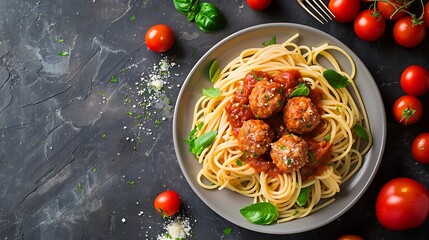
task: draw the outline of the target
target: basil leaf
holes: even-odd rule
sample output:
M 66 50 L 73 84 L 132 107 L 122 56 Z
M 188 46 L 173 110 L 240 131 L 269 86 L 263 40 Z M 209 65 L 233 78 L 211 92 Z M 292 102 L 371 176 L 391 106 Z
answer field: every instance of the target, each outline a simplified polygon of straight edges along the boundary
M 330 69 L 323 71 L 323 75 L 324 77 L 332 87 L 337 88 L 342 88 L 346 87 L 349 83 L 348 79 L 344 76 L 340 74 L 334 70 Z
M 270 39 L 271 40 L 267 42 L 263 42 L 262 44 L 263 46 L 267 46 L 271 45 L 276 44 L 276 36 L 274 36 Z
M 240 209 L 240 213 L 249 221 L 256 224 L 267 225 L 268 225 L 277 220 L 278 216 L 279 216 L 277 207 L 274 205 L 268 202 L 258 202 L 260 203 L 255 203 L 253 204 Z
M 367 141 L 368 141 L 368 135 L 366 131 L 363 127 L 358 124 L 355 124 L 353 127 L 354 132 L 360 137 Z
M 215 59 L 210 66 L 209 71 L 209 78 L 212 83 L 213 83 L 217 80 L 217 76 L 218 77 L 220 73 L 220 69 L 218 67 L 218 63 L 217 59 Z
M 226 20 L 221 11 L 213 4 L 204 2 L 199 5 L 199 10 L 195 17 L 195 20 L 197 27 L 201 30 L 205 32 L 213 32 L 221 29 L 225 27 L 226 23 Z
M 207 89 L 203 89 L 202 92 L 203 95 L 209 97 L 215 98 L 220 96 L 221 94 L 221 92 L 219 88 L 212 88 L 214 87 Z
M 308 96 L 310 92 L 310 90 L 306 85 L 305 83 L 301 83 L 296 87 L 295 88 L 292 92 L 289 97 L 292 98 L 292 97 L 301 96 Z
M 199 0 L 173 0 L 174 8 L 175 6 L 176 10 L 183 14 L 187 15 L 193 6 L 197 1 L 199 6 Z
M 302 188 L 300 192 L 296 202 L 298 206 L 302 206 L 301 207 L 305 205 L 306 204 L 311 190 L 310 186 L 307 187 L 303 188 Z
M 192 5 L 189 10 L 187 14 L 187 18 L 189 22 L 193 21 L 200 10 L 200 2 L 201 1 L 197 0 L 196 1 L 195 0 L 193 4 L 192 2 Z
M 207 132 L 196 138 L 191 139 L 189 143 L 189 148 L 190 152 L 197 156 L 201 154 L 204 149 L 211 145 L 217 135 L 217 131 L 216 130 L 212 130 L 214 131 Z

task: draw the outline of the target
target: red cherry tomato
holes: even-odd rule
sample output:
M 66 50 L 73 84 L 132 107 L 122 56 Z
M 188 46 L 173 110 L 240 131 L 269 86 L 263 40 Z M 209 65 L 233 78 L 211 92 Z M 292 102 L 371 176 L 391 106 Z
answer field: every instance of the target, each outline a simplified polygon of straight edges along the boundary
M 403 11 L 399 11 L 396 13 L 395 12 L 397 9 L 405 5 L 408 1 L 398 0 L 393 0 L 389 1 L 385 1 L 387 2 L 381 1 L 377 1 L 377 8 L 381 15 L 381 16 L 387 20 L 397 20 L 406 15 L 406 11 L 409 9 L 409 5 L 404 8 L 403 7 Z
M 385 30 L 385 19 L 381 17 L 378 13 L 367 9 L 360 12 L 354 21 L 354 31 L 358 37 L 365 41 L 374 41 L 380 38 L 383 34 Z
M 414 124 L 416 122 L 421 118 L 423 111 L 423 107 L 421 102 L 417 97 L 410 95 L 404 95 L 396 100 L 393 105 L 392 112 L 395 119 L 397 121 L 405 126 Z
M 400 85 L 404 92 L 410 95 L 417 96 L 423 95 L 425 93 L 429 90 L 429 71 L 428 71 L 424 68 L 418 65 L 412 65 L 408 67 L 402 72 L 400 79 Z
M 429 132 L 425 132 L 418 135 L 413 141 L 411 147 L 411 151 L 414 158 L 417 162 L 424 164 L 429 164 Z
M 174 42 L 174 34 L 170 27 L 166 25 L 162 24 L 159 24 L 152 27 L 146 32 L 145 39 L 146 44 L 149 49 L 156 52 L 164 52 L 170 49 L 172 46 Z
M 350 22 L 358 15 L 360 8 L 360 1 L 358 0 L 330 0 L 328 6 L 329 10 L 333 13 L 335 17 L 335 21 L 343 23 Z
M 427 2 L 424 7 L 424 22 L 425 22 L 427 27 L 429 28 L 429 2 Z
M 168 190 L 161 193 L 155 198 L 154 203 L 154 207 L 156 211 L 164 217 L 168 217 L 172 216 L 178 212 L 180 208 L 181 202 L 178 193 L 172 190 Z
M 258 11 L 266 9 L 271 3 L 271 0 L 246 0 L 246 1 L 250 8 L 255 9 L 253 10 L 258 10 Z
M 381 225 L 390 230 L 403 230 L 417 227 L 424 223 L 429 213 L 429 192 L 421 183 L 409 178 L 396 178 L 384 184 L 378 195 L 376 202 L 376 216 Z
M 414 47 L 422 43 L 426 36 L 426 31 L 427 33 L 426 27 L 423 23 L 419 24 L 414 24 L 411 16 L 405 16 L 397 21 L 394 25 L 393 30 L 393 35 L 396 42 L 400 45 L 404 47 Z
M 347 234 L 349 235 L 344 235 L 338 238 L 337 240 L 363 240 L 365 239 L 357 235 L 353 235 Z

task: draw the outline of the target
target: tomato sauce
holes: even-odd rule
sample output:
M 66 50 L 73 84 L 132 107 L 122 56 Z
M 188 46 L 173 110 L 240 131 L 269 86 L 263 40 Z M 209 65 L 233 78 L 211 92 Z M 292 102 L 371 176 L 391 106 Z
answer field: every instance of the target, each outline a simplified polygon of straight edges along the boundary
M 250 119 L 255 119 L 254 115 L 249 107 L 249 96 L 252 90 L 258 81 L 266 80 L 270 77 L 267 73 L 260 71 L 255 70 L 247 74 L 243 80 L 243 86 L 237 90 L 233 99 L 227 104 L 225 109 L 234 135 L 237 136 L 240 128 L 244 122 Z
M 318 142 L 311 139 L 305 139 L 308 145 L 309 149 L 314 155 L 314 159 L 310 159 L 304 167 L 300 169 L 300 171 L 303 181 L 305 181 L 321 174 L 324 172 L 331 159 L 332 150 L 331 145 L 328 141 L 324 141 Z
M 264 172 L 271 176 L 275 176 L 281 173 L 280 169 L 272 162 L 271 158 L 267 155 L 263 155 L 255 158 L 251 157 L 247 157 L 246 159 L 248 164 L 258 173 Z

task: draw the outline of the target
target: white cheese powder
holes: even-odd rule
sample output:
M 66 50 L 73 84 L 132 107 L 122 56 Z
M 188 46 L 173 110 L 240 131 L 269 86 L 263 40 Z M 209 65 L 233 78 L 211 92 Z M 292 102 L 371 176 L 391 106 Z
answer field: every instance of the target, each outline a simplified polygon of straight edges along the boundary
M 176 216 L 173 220 L 170 220 L 170 222 L 166 224 L 164 228 L 167 231 L 163 234 L 158 236 L 156 240 L 183 240 L 188 239 L 191 235 L 191 228 L 189 219 L 180 216 Z

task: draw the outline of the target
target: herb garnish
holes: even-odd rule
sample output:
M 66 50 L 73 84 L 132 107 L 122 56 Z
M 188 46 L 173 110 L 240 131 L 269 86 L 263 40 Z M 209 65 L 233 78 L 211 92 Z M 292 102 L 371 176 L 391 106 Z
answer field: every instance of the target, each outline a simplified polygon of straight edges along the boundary
M 312 162 L 312 163 L 316 163 L 317 161 L 315 156 L 313 152 L 309 151 L 308 150 L 307 154 L 310 159 Z
M 279 215 L 277 207 L 271 203 L 267 202 L 258 202 L 260 203 L 255 203 L 253 204 L 240 209 L 240 213 L 249 221 L 256 224 L 264 225 L 268 225 L 275 221 L 278 217 Z
M 360 137 L 367 141 L 368 141 L 368 135 L 366 131 L 361 125 L 357 124 L 356 123 L 353 127 L 354 132 Z
M 346 77 L 340 74 L 334 70 L 330 69 L 323 71 L 323 75 L 324 77 L 333 88 L 343 88 L 347 86 L 350 83 Z
M 310 186 L 307 187 L 303 188 L 302 188 L 300 192 L 296 202 L 298 206 L 302 206 L 301 207 L 305 205 L 306 204 L 311 190 Z
M 218 66 L 218 62 L 216 58 L 211 64 L 209 70 L 209 78 L 212 83 L 216 83 L 215 82 L 217 79 L 220 73 L 220 70 Z
M 292 97 L 301 96 L 308 96 L 310 92 L 310 90 L 308 86 L 304 83 L 299 83 L 292 92 L 289 97 L 292 98 Z
M 219 88 L 212 88 L 214 87 L 207 89 L 203 89 L 202 92 L 203 95 L 208 97 L 215 98 L 219 97 L 221 94 L 221 92 Z
M 111 83 L 118 83 L 118 80 L 116 76 L 112 76 L 110 80 Z
M 271 45 L 276 44 L 276 36 L 274 36 L 267 42 L 263 42 L 262 44 L 263 46 L 267 46 Z
M 229 236 L 232 232 L 233 229 L 231 227 L 227 227 L 227 228 L 223 230 L 224 235 Z
M 67 51 L 62 51 L 57 54 L 60 56 L 69 56 L 69 52 Z
M 188 150 L 196 156 L 200 155 L 205 148 L 211 145 L 217 135 L 217 130 L 209 131 L 211 132 L 206 132 L 197 138 L 196 135 L 197 131 L 201 129 L 204 124 L 203 122 L 197 124 L 196 128 L 195 128 L 189 132 L 189 138 L 185 140 L 187 142 L 189 146 Z

